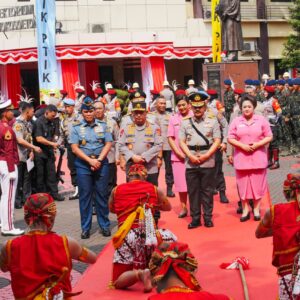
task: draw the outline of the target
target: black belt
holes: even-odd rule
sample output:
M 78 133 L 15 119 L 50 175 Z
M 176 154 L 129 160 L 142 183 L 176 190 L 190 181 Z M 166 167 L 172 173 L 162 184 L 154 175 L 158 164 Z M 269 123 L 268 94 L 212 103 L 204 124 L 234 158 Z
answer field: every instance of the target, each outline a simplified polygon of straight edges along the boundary
M 206 150 L 210 149 L 211 145 L 207 145 L 199 146 L 201 145 L 196 145 L 194 146 L 188 146 L 189 151 L 190 150 L 199 151 Z

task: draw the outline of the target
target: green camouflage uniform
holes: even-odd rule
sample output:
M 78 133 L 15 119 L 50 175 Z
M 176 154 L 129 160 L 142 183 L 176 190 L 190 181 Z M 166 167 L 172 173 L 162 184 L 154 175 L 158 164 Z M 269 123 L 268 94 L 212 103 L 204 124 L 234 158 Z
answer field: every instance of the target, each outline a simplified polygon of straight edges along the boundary
M 260 90 L 257 90 L 256 94 L 257 92 L 255 99 L 256 97 L 256 101 L 259 102 L 263 103 L 266 99 L 264 95 L 264 92 Z
M 298 90 L 294 90 L 292 94 L 290 96 L 290 113 L 291 117 L 292 133 L 292 137 L 294 141 L 295 139 L 298 148 L 300 148 L 300 91 Z
M 235 104 L 235 101 L 234 92 L 231 87 L 230 89 L 225 91 L 224 94 L 223 98 L 224 102 L 225 111 L 225 115 L 227 122 L 229 122 L 231 113 L 233 112 L 233 108 Z

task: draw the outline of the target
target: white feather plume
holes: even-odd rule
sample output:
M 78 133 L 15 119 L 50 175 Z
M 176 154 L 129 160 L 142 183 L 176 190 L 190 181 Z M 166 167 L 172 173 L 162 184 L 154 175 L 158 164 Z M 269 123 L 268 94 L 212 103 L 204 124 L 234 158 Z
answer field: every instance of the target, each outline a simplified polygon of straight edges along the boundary
M 90 83 L 90 85 L 93 91 L 96 91 L 94 90 L 100 87 L 100 83 L 97 81 L 93 81 L 91 85 Z
M 173 80 L 172 83 L 173 90 L 175 91 L 178 89 L 179 83 L 178 85 L 176 80 Z
M 232 79 L 230 75 L 229 74 L 229 78 L 231 81 L 231 87 L 234 91 L 235 87 L 235 83 Z
M 19 102 L 22 102 L 31 103 L 35 100 L 34 99 L 29 97 L 31 96 L 27 94 L 26 90 L 22 87 L 22 89 L 24 93 L 25 96 L 17 94 L 18 95 L 20 100 Z
M 205 91 L 209 90 L 208 89 L 208 84 L 204 79 L 202 82 L 201 80 L 201 85 L 200 85 L 203 89 Z

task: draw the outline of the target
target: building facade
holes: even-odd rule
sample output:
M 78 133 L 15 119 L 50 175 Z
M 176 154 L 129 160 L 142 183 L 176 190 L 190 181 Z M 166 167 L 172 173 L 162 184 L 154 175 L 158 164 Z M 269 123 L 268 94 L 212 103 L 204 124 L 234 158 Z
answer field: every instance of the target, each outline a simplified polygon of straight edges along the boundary
M 170 81 L 176 80 L 184 86 L 192 76 L 199 84 L 202 78 L 202 64 L 211 58 L 211 15 L 210 2 L 206 0 L 64 0 L 56 0 L 56 48 L 57 58 L 63 71 L 78 68 L 78 78 L 90 93 L 89 85 L 93 79 L 102 82 L 109 81 L 120 87 L 124 82 L 143 81 L 143 66 L 149 60 L 153 69 L 153 57 L 160 57 L 160 62 L 156 59 L 154 64 L 165 70 L 165 77 Z M 0 68 L 1 90 L 6 92 L 10 98 L 14 99 L 14 94 L 20 93 L 20 88 L 11 86 L 8 81 L 13 80 L 15 84 L 26 87 L 30 94 L 38 99 L 37 53 L 36 46 L 36 28 L 29 28 L 35 20 L 34 13 L 21 16 L 12 10 L 8 12 L 7 8 L 14 9 L 20 6 L 29 5 L 35 5 L 35 0 L 1 0 L 0 7 L 0 59 Z M 260 62 L 260 72 L 270 73 L 273 78 L 277 77 L 282 70 L 278 69 L 277 64 L 280 59 L 284 43 L 291 30 L 288 24 L 290 2 L 275 2 L 271 0 L 259 1 L 250 0 L 241 2 L 242 18 L 242 26 L 244 38 L 245 50 L 238 55 L 240 60 L 256 60 Z M 22 29 L 12 27 L 15 20 L 29 20 L 22 23 Z M 63 79 L 61 86 L 70 90 L 71 86 L 64 87 L 66 83 Z

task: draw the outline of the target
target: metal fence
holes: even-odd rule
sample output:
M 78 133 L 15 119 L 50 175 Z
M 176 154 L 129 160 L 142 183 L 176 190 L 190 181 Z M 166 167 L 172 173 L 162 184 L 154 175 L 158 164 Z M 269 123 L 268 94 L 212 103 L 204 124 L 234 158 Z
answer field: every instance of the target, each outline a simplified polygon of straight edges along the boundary
M 254 5 L 242 5 L 241 8 L 241 16 L 242 20 L 251 20 L 258 19 L 258 17 L 257 16 L 259 12 L 260 17 L 259 19 L 280 19 L 287 20 L 290 18 L 290 14 L 289 9 L 287 6 L 280 6 L 282 7 L 271 5 L 267 5 L 265 9 L 259 9 Z M 207 6 L 203 6 L 204 10 L 204 18 L 207 19 L 211 19 L 211 6 L 209 5 L 205 5 Z

